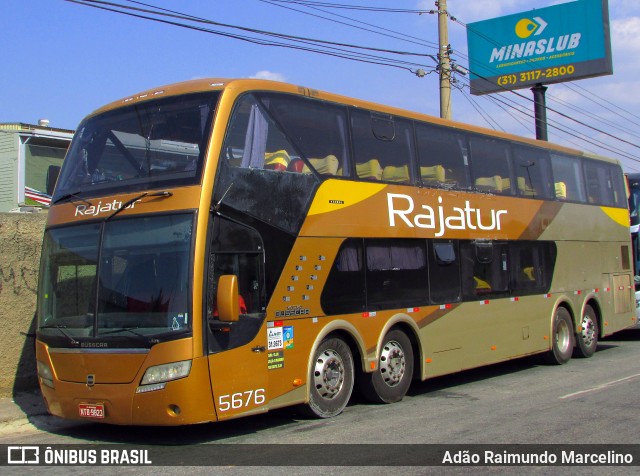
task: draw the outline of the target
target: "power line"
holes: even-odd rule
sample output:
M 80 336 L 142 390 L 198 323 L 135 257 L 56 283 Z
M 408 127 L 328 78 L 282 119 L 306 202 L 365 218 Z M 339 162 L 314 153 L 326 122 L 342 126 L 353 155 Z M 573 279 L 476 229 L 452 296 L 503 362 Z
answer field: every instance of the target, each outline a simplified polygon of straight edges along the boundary
M 578 94 L 588 100 L 621 117 L 621 116 L 611 109 L 593 99 L 595 97 L 600 99 L 604 102 L 611 105 L 616 108 L 624 112 L 630 116 L 640 119 L 640 117 L 634 114 L 595 94 L 576 84 L 572 86 L 568 83 L 563 83 L 564 86 Z M 577 89 L 581 89 L 589 94 L 587 95 L 579 92 L 574 89 L 574 87 Z M 631 122 L 635 125 L 640 126 L 640 124 L 632 121 Z
M 494 119 L 491 123 L 491 118 L 470 96 L 471 95 L 463 94 L 465 98 L 478 113 L 492 129 L 497 130 L 496 126 L 505 133 L 506 131 L 502 128 L 498 124 Z
M 573 105 L 553 95 L 547 93 L 546 96 L 556 102 L 571 110 L 578 112 L 590 118 L 600 122 L 606 123 L 608 126 L 635 137 L 640 139 L 640 134 L 637 134 L 630 129 L 617 124 L 603 117 L 598 115 L 578 106 Z
M 309 6 L 329 8 L 340 9 L 365 11 L 391 13 L 410 13 L 415 14 L 434 13 L 434 10 L 425 10 L 405 9 L 381 7 L 377 7 L 353 5 L 340 4 L 325 2 L 302 0 L 271 0 L 278 3 L 295 4 L 305 6 Z
M 103 0 L 65 0 L 80 5 L 93 7 L 138 18 L 172 25 L 266 46 L 277 46 L 311 52 L 366 63 L 399 68 L 415 73 L 410 67 L 423 66 L 413 62 L 404 61 L 378 55 L 377 53 L 400 55 L 410 55 L 428 57 L 437 62 L 436 58 L 432 55 L 391 50 L 302 37 L 249 28 L 217 22 L 158 7 L 134 0 L 126 0 L 130 3 L 140 5 L 148 8 L 137 8 Z M 280 41 L 269 40 L 253 36 L 242 35 L 181 23 L 173 20 L 187 21 L 219 26 L 225 28 L 237 29 L 242 31 L 274 38 L 293 43 L 284 43 Z M 550 110 L 569 120 L 574 121 L 582 126 L 635 147 L 639 147 L 632 143 L 569 116 L 550 107 Z M 328 2 L 290 1 L 274 0 L 270 1 L 260 0 L 273 5 L 273 2 L 295 4 L 310 8 L 314 5 L 324 4 Z M 619 149 L 606 148 L 603 143 L 599 146 L 606 150 L 613 151 L 634 160 L 633 156 L 626 155 Z M 530 102 L 533 100 L 513 91 L 509 92 Z M 473 107 L 477 110 L 481 107 L 470 100 Z M 375 52 L 375 54 L 352 51 L 357 50 Z M 350 21 L 358 21 L 352 19 L 346 18 Z M 579 131 L 573 132 L 582 135 Z M 462 24 L 458 19 L 453 19 Z
M 547 111 L 553 112 L 566 119 L 577 123 L 584 127 L 585 127 L 633 147 L 640 149 L 640 147 L 636 144 L 614 135 L 594 126 L 588 124 L 575 118 L 561 112 L 556 109 L 547 106 Z M 469 26 L 455 17 L 450 16 L 451 20 L 460 24 L 477 35 L 489 42 L 497 46 L 500 46 L 498 42 L 492 38 L 485 35 L 479 32 L 469 28 Z M 513 90 L 509 90 L 503 87 L 503 89 L 530 102 L 534 103 L 534 100 L 523 95 Z M 488 80 L 487 78 L 477 72 L 470 69 L 469 72 L 481 79 Z
M 238 29 L 243 31 L 277 37 L 283 39 L 298 41 L 307 41 L 315 43 L 337 46 L 401 55 L 424 57 L 428 57 L 434 59 L 434 56 L 423 53 L 410 52 L 393 50 L 355 45 L 345 43 L 328 41 L 279 33 L 234 25 L 217 22 L 203 18 L 194 16 L 171 10 L 166 9 L 149 4 L 134 0 L 126 0 L 127 2 L 145 6 L 155 10 L 142 9 L 131 7 L 102 0 L 79 0 L 82 2 L 104 4 L 126 9 L 130 9 L 163 16 L 168 16 L 180 19 L 187 19 L 196 22 L 214 25 L 232 29 Z
M 549 127 L 554 130 L 560 131 L 570 137 L 582 141 L 619 156 L 635 162 L 640 162 L 640 158 L 610 144 L 602 142 L 595 142 L 595 139 L 575 129 L 562 124 L 555 119 L 549 119 Z M 508 96 L 504 97 L 495 95 L 491 97 L 496 101 L 508 107 L 529 118 L 534 119 L 532 112 Z M 573 140 L 565 138 L 563 139 L 577 146 L 578 148 L 583 149 L 584 147 L 576 144 Z M 528 100 L 529 99 L 519 94 L 517 96 Z M 469 80 L 465 78 L 468 84 Z
M 335 23 L 358 29 L 372 33 L 422 46 L 426 46 L 439 51 L 439 46 L 437 42 L 432 42 L 416 37 L 399 32 L 376 25 L 327 11 L 320 8 L 305 5 L 306 8 L 324 13 L 332 16 L 377 29 L 378 31 L 343 22 L 280 4 L 273 3 L 278 0 L 258 0 L 276 7 L 282 8 L 325 20 Z M 392 34 L 382 33 L 387 32 Z
M 421 67 L 429 67 L 422 64 L 363 53 L 359 53 L 338 48 L 338 46 L 349 48 L 398 54 L 404 54 L 420 56 L 435 59 L 432 55 L 418 53 L 400 52 L 327 41 L 282 34 L 225 24 L 188 15 L 176 13 L 164 13 L 157 11 L 141 9 L 106 1 L 96 0 L 64 0 L 71 3 L 126 15 L 133 17 L 171 25 L 240 40 L 264 46 L 277 46 L 311 52 L 367 63 L 403 69 L 415 74 L 414 70 L 408 66 Z M 270 36 L 303 44 L 309 44 L 316 47 L 303 46 L 235 34 L 187 24 L 146 15 L 142 13 L 179 19 L 237 29 L 263 35 Z M 140 4 L 142 2 L 132 2 Z

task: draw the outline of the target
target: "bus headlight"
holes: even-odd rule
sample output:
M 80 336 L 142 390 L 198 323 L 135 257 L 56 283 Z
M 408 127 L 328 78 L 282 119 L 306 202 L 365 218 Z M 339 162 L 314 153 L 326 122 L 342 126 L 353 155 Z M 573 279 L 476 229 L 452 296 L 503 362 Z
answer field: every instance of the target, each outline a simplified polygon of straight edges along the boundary
M 143 377 L 140 385 L 145 385 L 161 383 L 186 377 L 190 374 L 191 362 L 189 359 L 188 361 L 184 361 L 150 367 L 146 371 Z
M 40 361 L 37 361 L 37 373 L 42 383 L 54 389 L 53 378 L 53 374 L 51 368 L 46 364 Z

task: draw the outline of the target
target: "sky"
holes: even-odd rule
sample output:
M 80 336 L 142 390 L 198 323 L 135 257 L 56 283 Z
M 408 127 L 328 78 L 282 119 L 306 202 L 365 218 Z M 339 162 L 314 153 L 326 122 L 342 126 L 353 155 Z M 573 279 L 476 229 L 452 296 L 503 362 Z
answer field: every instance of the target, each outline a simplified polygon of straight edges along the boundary
M 277 80 L 439 116 L 439 83 L 434 60 L 428 56 L 367 52 L 416 64 L 390 66 L 357 61 L 290 48 L 271 46 L 111 12 L 64 0 L 3 0 L 4 11 L 0 19 L 0 65 L 0 122 L 37 123 L 39 119 L 48 119 L 52 127 L 75 129 L 83 117 L 104 104 L 156 86 L 198 78 L 256 77 Z M 351 45 L 436 56 L 438 35 L 437 14 L 331 8 L 336 5 L 356 7 L 428 11 L 436 8 L 433 0 L 327 0 L 310 5 L 274 0 L 144 0 L 146 4 L 229 25 Z M 640 0 L 609 0 L 611 42 L 614 74 L 549 86 L 547 96 L 550 142 L 619 159 L 627 172 L 640 172 L 640 10 Z M 456 120 L 531 138 L 535 136 L 531 90 L 521 89 L 518 96 L 508 92 L 483 96 L 470 96 L 467 77 L 457 74 L 452 96 L 452 117 Z M 567 1 L 539 0 L 448 0 L 449 22 L 449 38 L 455 63 L 464 68 L 468 67 L 465 24 L 554 5 Z M 189 22 L 193 25 L 224 33 L 258 38 L 258 34 L 216 25 Z M 110 0 L 130 7 L 149 8 L 129 0 Z M 165 20 L 187 24 L 185 20 L 165 17 Z M 426 72 L 424 78 L 414 74 L 418 68 Z

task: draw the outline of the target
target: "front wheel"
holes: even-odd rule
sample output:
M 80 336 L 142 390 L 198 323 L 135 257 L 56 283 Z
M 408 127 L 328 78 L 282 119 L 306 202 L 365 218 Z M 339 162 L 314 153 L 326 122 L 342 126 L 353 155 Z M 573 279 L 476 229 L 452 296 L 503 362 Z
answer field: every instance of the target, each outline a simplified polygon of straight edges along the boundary
M 578 357 L 589 358 L 595 353 L 598 343 L 599 329 L 597 317 L 595 311 L 590 305 L 586 305 L 584 311 L 581 322 L 580 330 L 576 335 L 576 343 L 575 352 Z
M 352 354 L 350 348 L 341 338 L 331 338 L 323 340 L 316 351 L 309 378 L 309 396 L 308 409 L 313 417 L 329 418 L 340 414 L 347 405 L 354 386 L 354 367 Z
M 559 307 L 556 311 L 553 322 L 551 340 L 552 338 L 552 349 L 542 356 L 546 363 L 553 365 L 562 365 L 569 361 L 572 355 L 574 344 L 574 335 L 572 321 L 571 317 L 567 309 L 563 307 Z
M 385 336 L 378 362 L 378 368 L 373 372 L 360 375 L 359 388 L 366 399 L 375 403 L 393 403 L 402 400 L 406 393 L 412 380 L 414 363 L 411 342 L 405 333 L 397 329 L 391 331 Z

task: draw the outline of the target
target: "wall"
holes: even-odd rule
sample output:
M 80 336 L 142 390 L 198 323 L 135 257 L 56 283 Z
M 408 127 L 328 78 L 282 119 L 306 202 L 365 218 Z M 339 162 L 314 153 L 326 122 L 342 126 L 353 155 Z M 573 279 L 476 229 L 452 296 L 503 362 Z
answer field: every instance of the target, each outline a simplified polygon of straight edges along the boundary
M 0 397 L 13 395 L 18 392 L 32 390 L 37 387 L 34 350 L 35 312 L 38 270 L 43 233 L 47 214 L 43 213 L 0 213 L 0 317 L 2 324 L 0 331 Z
M 0 131 L 0 210 L 4 211 L 8 211 L 17 207 L 18 203 L 17 190 L 18 158 L 19 138 L 18 134 Z

